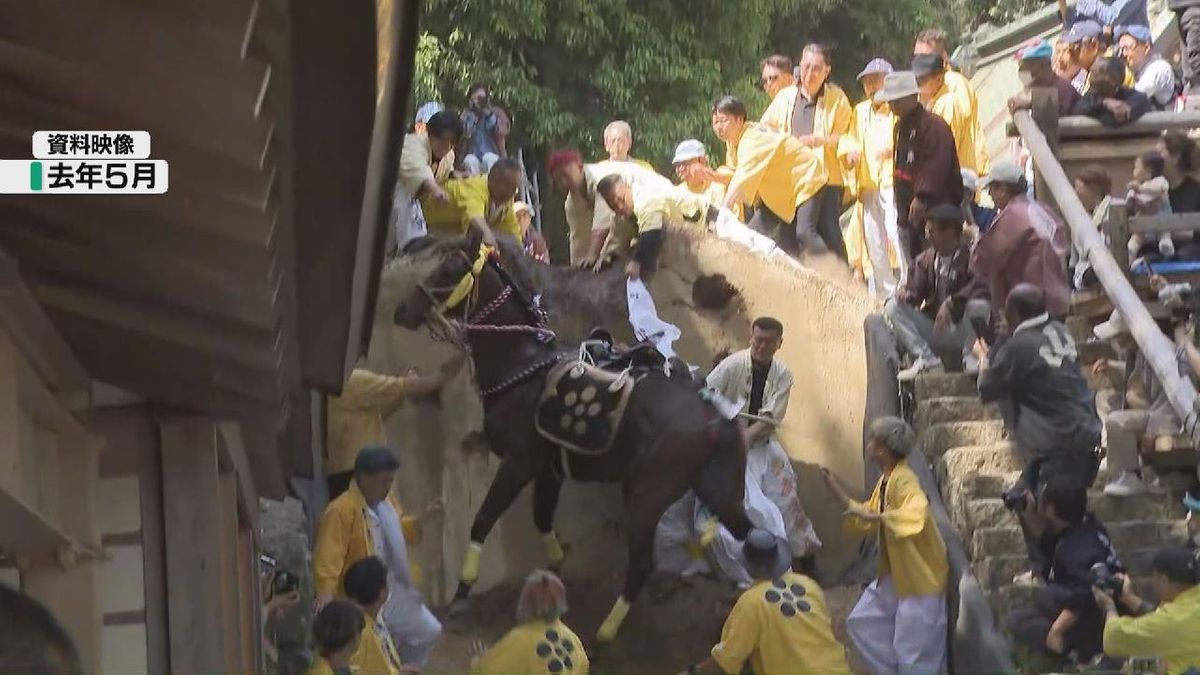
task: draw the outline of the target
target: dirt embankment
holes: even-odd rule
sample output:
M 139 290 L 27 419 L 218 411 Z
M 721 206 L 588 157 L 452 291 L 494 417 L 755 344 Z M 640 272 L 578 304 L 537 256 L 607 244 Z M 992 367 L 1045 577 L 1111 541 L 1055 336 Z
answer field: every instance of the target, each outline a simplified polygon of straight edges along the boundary
M 796 376 L 787 418 L 780 431 L 783 444 L 797 465 L 801 499 L 826 547 L 817 558 L 823 576 L 834 577 L 852 561 L 859 541 L 842 535 L 840 511 L 828 499 L 815 467 L 828 466 L 849 485 L 862 484 L 861 428 L 866 380 L 862 332 L 863 318 L 877 306 L 862 292 L 813 271 L 764 258 L 735 243 L 673 230 L 659 271 L 650 285 L 661 317 L 681 327 L 684 338 L 675 346 L 683 358 L 707 371 L 716 353 L 745 347 L 753 318 L 770 314 L 785 323 L 785 340 L 779 356 Z M 438 403 L 410 402 L 388 421 L 388 435 L 403 458 L 399 491 L 406 508 L 417 509 L 432 497 L 443 496 L 447 509 L 440 521 L 431 523 L 414 556 L 424 570 L 423 586 L 436 605 L 453 594 L 471 522 L 495 471 L 496 459 L 472 449 L 482 424 L 482 408 L 470 378 L 464 374 L 446 388 Z M 569 552 L 564 571 L 572 601 L 572 625 L 588 640 L 616 596 L 625 568 L 624 511 L 617 485 L 565 484 L 555 524 Z M 485 545 L 477 594 L 506 581 L 495 597 L 471 609 L 490 638 L 509 627 L 516 585 L 531 569 L 545 565 L 527 490 L 497 525 Z M 431 369 L 451 356 L 450 346 L 432 341 L 426 331 L 409 332 L 391 324 L 392 309 L 425 271 L 401 265 L 384 273 L 368 365 L 383 372 L 403 372 L 409 368 Z M 624 632 L 654 635 L 655 626 L 681 623 L 679 653 L 669 650 L 669 659 L 713 643 L 710 619 L 717 631 L 726 612 L 702 605 L 720 594 L 693 593 L 682 604 L 671 601 L 664 616 L 656 615 L 658 605 L 639 599 Z M 547 295 L 553 327 L 563 341 L 576 342 L 595 325 L 603 325 L 623 340 L 631 336 L 621 296 L 616 303 L 608 292 L 579 292 L 566 299 L 559 288 Z M 738 290 L 738 298 L 723 310 L 703 310 L 693 306 L 693 283 L 703 275 L 723 274 Z M 662 640 L 646 638 L 648 652 L 676 639 L 666 634 Z M 589 287 L 588 281 L 574 280 L 572 286 Z

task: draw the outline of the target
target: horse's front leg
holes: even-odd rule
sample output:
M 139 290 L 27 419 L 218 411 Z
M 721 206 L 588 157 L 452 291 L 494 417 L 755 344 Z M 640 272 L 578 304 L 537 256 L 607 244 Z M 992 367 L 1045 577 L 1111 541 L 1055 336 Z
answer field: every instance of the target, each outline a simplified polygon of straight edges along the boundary
M 459 582 L 451 609 L 452 613 L 457 613 L 464 609 L 471 588 L 478 579 L 479 567 L 484 541 L 499 519 L 517 497 L 531 478 L 509 458 L 504 458 L 500 463 L 498 470 L 476 515 L 470 533 L 471 540 L 465 555 Z
M 533 517 L 535 525 L 542 536 L 543 545 L 551 570 L 555 572 L 559 572 L 565 556 L 564 550 L 553 527 L 553 521 L 559 498 L 562 484 L 561 480 L 552 476 L 541 476 L 534 480 L 533 507 Z

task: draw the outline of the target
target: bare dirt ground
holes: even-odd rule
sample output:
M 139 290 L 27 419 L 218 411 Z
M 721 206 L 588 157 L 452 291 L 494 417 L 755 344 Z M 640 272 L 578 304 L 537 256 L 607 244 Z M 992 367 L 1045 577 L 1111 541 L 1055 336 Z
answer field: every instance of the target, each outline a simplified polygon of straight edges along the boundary
M 733 587 L 706 579 L 693 579 L 689 584 L 664 575 L 655 575 L 631 610 L 614 644 L 598 648 L 593 637 L 618 594 L 621 580 L 618 576 L 602 579 L 566 579 L 570 609 L 564 620 L 582 639 L 589 656 L 593 675 L 625 674 L 650 675 L 676 673 L 703 659 L 720 637 L 721 627 L 738 594 Z M 435 675 L 468 672 L 470 646 L 475 639 L 491 645 L 512 626 L 519 585 L 506 584 L 472 598 L 470 608 L 463 618 L 448 621 L 442 638 L 435 648 L 425 672 Z M 828 587 L 826 596 L 835 634 L 845 645 L 844 620 L 862 590 L 857 587 Z

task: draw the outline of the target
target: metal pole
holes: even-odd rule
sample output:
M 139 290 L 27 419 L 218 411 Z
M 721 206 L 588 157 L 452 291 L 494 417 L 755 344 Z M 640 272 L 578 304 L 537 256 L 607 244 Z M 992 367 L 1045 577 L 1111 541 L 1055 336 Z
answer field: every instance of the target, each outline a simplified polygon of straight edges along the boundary
M 1174 344 L 1160 330 L 1127 278 L 1125 272 L 1115 261 L 1088 212 L 1083 207 L 1044 135 L 1027 111 L 1018 111 L 1013 116 L 1015 125 L 1071 230 L 1074 243 L 1080 250 L 1083 258 L 1088 260 L 1111 301 L 1124 317 L 1141 352 L 1166 391 L 1169 401 L 1183 423 L 1184 432 L 1190 437 L 1194 448 L 1200 448 L 1200 427 L 1193 405 L 1197 392 L 1189 378 L 1180 375 Z

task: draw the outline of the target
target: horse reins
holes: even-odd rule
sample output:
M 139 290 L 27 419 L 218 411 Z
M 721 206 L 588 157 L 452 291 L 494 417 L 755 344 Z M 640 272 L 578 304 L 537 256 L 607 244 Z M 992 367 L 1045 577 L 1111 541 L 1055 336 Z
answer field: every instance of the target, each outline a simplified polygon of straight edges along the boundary
M 435 314 L 444 318 L 444 312 L 467 302 L 466 320 L 460 325 L 464 333 L 529 334 L 540 342 L 551 343 L 558 337 L 547 324 L 546 315 L 522 294 L 511 277 L 499 262 L 497 250 L 481 243 L 479 255 L 453 289 L 445 301 L 439 303 L 434 294 L 421 285 L 421 290 L 430 298 Z M 501 393 L 528 380 L 543 370 L 554 365 L 562 358 L 562 354 L 556 353 L 505 378 L 495 385 L 481 390 L 481 396 L 486 399 Z M 478 280 L 485 266 L 489 263 L 501 278 L 504 288 L 492 301 L 472 313 L 470 306 L 479 293 Z M 533 321 L 527 324 L 503 325 L 482 323 L 511 299 L 515 292 L 525 310 Z M 448 342 L 453 341 L 430 331 L 434 340 Z M 463 341 L 462 346 L 469 351 L 469 343 Z M 460 250 L 459 254 L 469 261 L 468 256 Z

